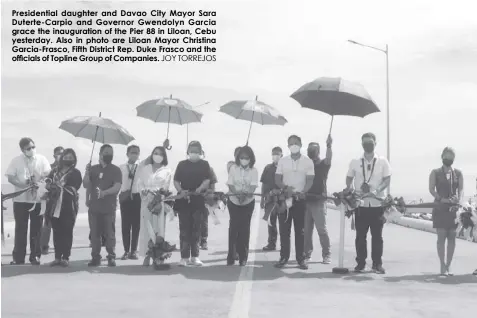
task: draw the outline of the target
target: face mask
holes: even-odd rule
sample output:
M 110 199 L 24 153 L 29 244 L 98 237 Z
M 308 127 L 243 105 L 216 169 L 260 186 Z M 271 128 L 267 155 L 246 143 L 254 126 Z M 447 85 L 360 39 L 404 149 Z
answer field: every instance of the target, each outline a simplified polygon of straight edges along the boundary
M 444 166 L 448 167 L 452 166 L 454 160 L 448 159 L 443 159 L 442 161 L 444 165 Z
M 163 156 L 159 155 L 153 155 L 153 161 L 158 164 L 162 163 L 163 159 Z
M 32 149 L 25 151 L 25 155 L 28 157 L 32 157 L 36 154 L 36 150 L 35 149 Z
M 190 153 L 189 156 L 190 161 L 194 161 L 193 162 L 200 160 L 200 154 L 194 153 Z
M 103 155 L 102 160 L 105 164 L 111 164 L 111 163 L 113 159 L 113 155 Z
M 313 159 L 317 159 L 319 157 L 319 153 L 315 150 L 308 150 L 308 152 L 307 153 L 309 158 Z
M 365 152 L 370 153 L 374 151 L 375 145 L 372 143 L 363 143 L 362 146 L 365 151 Z
M 301 147 L 297 145 L 293 145 L 289 147 L 290 150 L 292 154 L 296 154 L 300 152 Z
M 280 156 L 278 155 L 272 155 L 272 160 L 274 163 L 278 163 L 280 159 Z
M 62 162 L 64 166 L 69 167 L 73 166 L 74 165 L 74 161 L 72 160 L 63 160 Z
M 245 159 L 241 159 L 240 162 L 243 167 L 245 167 L 249 165 L 250 161 L 251 160 Z

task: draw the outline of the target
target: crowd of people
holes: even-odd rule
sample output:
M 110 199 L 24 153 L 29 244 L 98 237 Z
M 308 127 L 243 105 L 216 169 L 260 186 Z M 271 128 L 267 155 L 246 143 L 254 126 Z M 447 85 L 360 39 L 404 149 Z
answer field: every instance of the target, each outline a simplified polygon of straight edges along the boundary
M 101 253 L 102 245 L 106 248 L 108 266 L 116 266 L 116 209 L 120 208 L 123 249 L 122 260 L 144 258 L 144 265 L 149 265 L 148 244 L 150 240 L 148 225 L 159 236 L 165 238 L 166 214 L 164 209 L 155 218 L 148 207 L 157 190 L 170 191 L 174 187 L 178 195 L 172 207 L 179 218 L 180 266 L 203 266 L 199 256 L 201 250 L 207 250 L 208 224 L 208 208 L 203 193 L 214 190 L 218 181 L 213 169 L 204 158 L 204 151 L 199 141 L 192 141 L 188 146 L 186 159 L 179 162 L 173 174 L 169 165 L 166 148 L 157 146 L 145 160 L 140 161 L 140 147 L 132 144 L 127 149 L 127 162 L 118 166 L 113 163 L 114 151 L 112 145 L 104 144 L 99 150 L 99 164 L 87 165 L 83 175 L 77 167 L 77 158 L 74 149 L 54 148 L 54 163 L 50 165 L 46 157 L 36 153 L 36 147 L 32 138 L 22 138 L 19 143 L 21 154 L 13 159 L 6 172 L 9 181 L 17 191 L 37 184 L 46 178 L 50 179 L 46 213 L 41 213 L 40 199 L 34 189 L 14 198 L 15 235 L 12 265 L 25 264 L 28 224 L 30 219 L 30 264 L 39 266 L 41 255 L 48 253 L 51 230 L 55 255 L 51 266 L 68 266 L 73 242 L 73 231 L 79 208 L 78 191 L 82 185 L 86 190 L 91 248 L 91 260 L 87 266 L 100 266 L 102 260 Z M 313 232 L 316 227 L 322 250 L 322 263 L 331 263 L 331 246 L 326 223 L 327 208 L 326 204 L 327 180 L 332 161 L 332 137 L 328 136 L 324 158 L 319 142 L 308 143 L 307 155 L 302 154 L 302 139 L 294 134 L 288 139 L 289 154 L 285 155 L 281 147 L 274 147 L 271 152 L 272 162 L 265 167 L 260 177 L 255 165 L 256 161 L 254 151 L 248 145 L 235 148 L 234 159 L 227 164 L 228 210 L 230 216 L 227 265 L 232 266 L 238 261 L 240 266 L 246 266 L 248 260 L 251 220 L 256 204 L 256 191 L 261 182 L 260 208 L 271 210 L 270 203 L 264 199 L 270 191 L 288 189 L 293 191 L 293 200 L 287 203 L 288 214 L 272 213 L 269 220 L 268 241 L 262 250 L 269 251 L 277 250 L 277 241 L 280 236 L 280 257 L 275 267 L 282 268 L 287 265 L 291 254 L 290 240 L 292 223 L 295 237 L 295 256 L 299 268 L 306 270 L 313 253 Z M 375 153 L 376 135 L 367 132 L 361 139 L 364 155 L 351 161 L 346 178 L 346 189 L 369 195 L 364 197 L 362 205 L 355 211 L 356 245 L 356 272 L 362 272 L 366 269 L 368 231 L 371 231 L 371 249 L 372 271 L 382 274 L 386 273 L 382 262 L 384 210 L 379 199 L 383 199 L 391 180 L 391 168 L 387 159 Z M 442 166 L 431 171 L 428 189 L 438 203 L 462 202 L 463 176 L 460 170 L 453 168 L 454 149 L 446 147 L 442 153 Z M 456 230 L 456 211 L 442 204 L 433 210 L 433 224 L 437 231 L 437 249 L 441 267 L 440 274 L 444 276 L 452 275 L 451 266 L 455 246 Z

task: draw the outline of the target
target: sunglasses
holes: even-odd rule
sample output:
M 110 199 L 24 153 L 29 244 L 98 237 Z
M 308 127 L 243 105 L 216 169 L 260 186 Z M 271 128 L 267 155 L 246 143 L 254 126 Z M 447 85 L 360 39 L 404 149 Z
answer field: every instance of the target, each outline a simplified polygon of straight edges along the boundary
M 27 151 L 29 151 L 36 148 L 36 146 L 32 146 L 24 149 Z

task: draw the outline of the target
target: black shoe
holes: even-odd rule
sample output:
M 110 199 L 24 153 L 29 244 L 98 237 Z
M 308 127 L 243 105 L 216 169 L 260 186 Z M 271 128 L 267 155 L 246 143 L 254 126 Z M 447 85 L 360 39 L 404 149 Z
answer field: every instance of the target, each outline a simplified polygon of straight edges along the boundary
M 274 266 L 277 268 L 281 268 L 285 267 L 288 262 L 288 260 L 284 259 L 280 259 Z
M 228 260 L 227 262 L 227 266 L 231 266 L 235 265 L 235 261 L 233 259 L 232 261 Z
M 132 260 L 137 260 L 139 259 L 137 255 L 137 252 L 131 252 L 129 255 L 129 259 Z
M 358 273 L 362 273 L 365 269 L 365 264 L 358 264 L 354 269 L 355 272 Z
M 23 262 L 12 261 L 11 260 L 10 265 L 25 265 L 25 264 L 24 260 Z
M 69 265 L 69 260 L 65 259 L 62 259 L 60 262 L 60 266 L 64 267 L 68 267 Z
M 207 242 L 203 242 L 202 244 L 201 242 L 200 249 L 203 250 L 208 250 L 208 247 Z
M 309 268 L 307 263 L 304 259 L 303 261 L 299 261 L 298 263 L 298 267 L 303 270 L 307 270 Z
M 92 260 L 88 263 L 89 268 L 90 267 L 97 267 L 101 265 L 101 259 L 94 259 Z
M 116 263 L 114 259 L 113 258 L 109 258 L 108 261 L 108 267 L 115 267 L 116 265 Z
M 31 265 L 35 265 L 36 266 L 40 265 L 40 258 L 36 257 L 32 259 L 30 259 L 30 261 Z
M 276 249 L 277 248 L 273 245 L 267 244 L 269 245 L 267 245 L 264 247 L 263 248 L 264 251 L 275 251 Z
M 382 265 L 373 265 L 372 269 L 375 273 L 380 274 L 384 274 L 386 273 L 384 267 L 383 269 Z
M 247 265 L 247 261 L 240 261 L 239 264 L 241 266 L 246 266 Z
M 121 258 L 121 260 L 125 260 L 129 259 L 130 255 L 128 252 L 125 252 Z

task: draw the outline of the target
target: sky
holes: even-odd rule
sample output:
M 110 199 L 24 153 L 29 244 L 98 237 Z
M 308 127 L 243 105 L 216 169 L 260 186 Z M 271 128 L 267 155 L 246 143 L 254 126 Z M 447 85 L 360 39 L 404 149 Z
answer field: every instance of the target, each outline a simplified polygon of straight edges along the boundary
M 364 118 L 336 117 L 333 126 L 333 161 L 328 182 L 329 191 L 342 190 L 350 160 L 362 154 L 360 136 L 367 131 L 377 135 L 377 153 L 386 156 L 386 116 L 385 55 L 381 52 L 350 44 L 348 39 L 382 48 L 389 44 L 391 160 L 393 175 L 391 186 L 392 195 L 416 198 L 428 198 L 428 177 L 431 169 L 441 166 L 440 153 L 446 145 L 456 149 L 455 167 L 463 171 L 466 197 L 476 193 L 477 155 L 475 123 L 477 118 L 477 23 L 471 1 L 456 0 L 451 3 L 440 1 L 304 1 L 291 1 L 149 2 L 107 2 L 99 4 L 83 1 L 41 2 L 41 8 L 81 9 L 102 7 L 120 9 L 205 9 L 217 11 L 218 61 L 214 63 L 128 64 L 21 64 L 11 62 L 11 40 L 10 9 L 34 8 L 33 2 L 2 1 L 1 138 L 1 166 L 2 178 L 11 159 L 19 154 L 18 141 L 22 136 L 31 136 L 36 142 L 38 151 L 51 159 L 53 148 L 58 145 L 75 148 L 78 152 L 80 169 L 88 162 L 92 147 L 91 141 L 78 139 L 57 128 L 63 120 L 76 116 L 95 116 L 100 112 L 125 127 L 135 137 L 144 157 L 165 139 L 167 125 L 136 117 L 135 107 L 147 100 L 172 95 L 195 105 L 210 101 L 209 105 L 197 108 L 205 114 L 202 123 L 189 125 L 189 140 L 196 139 L 203 143 L 207 159 L 215 169 L 222 188 L 226 180 L 226 162 L 231 159 L 235 147 L 246 143 L 248 123 L 234 119 L 217 111 L 221 105 L 233 100 L 257 98 L 279 110 L 289 122 L 285 127 L 253 125 L 250 143 L 257 156 L 257 168 L 261 171 L 271 159 L 271 149 L 278 144 L 286 150 L 286 139 L 291 134 L 300 134 L 305 144 L 316 140 L 324 146 L 331 119 L 328 115 L 303 108 L 289 96 L 303 84 L 319 77 L 339 77 L 362 84 L 382 111 Z M 173 147 L 169 153 L 171 168 L 186 157 L 186 126 L 171 126 L 169 138 Z M 125 146 L 115 146 L 115 162 L 119 164 L 125 161 Z M 97 162 L 98 152 L 97 147 L 92 161 Z

